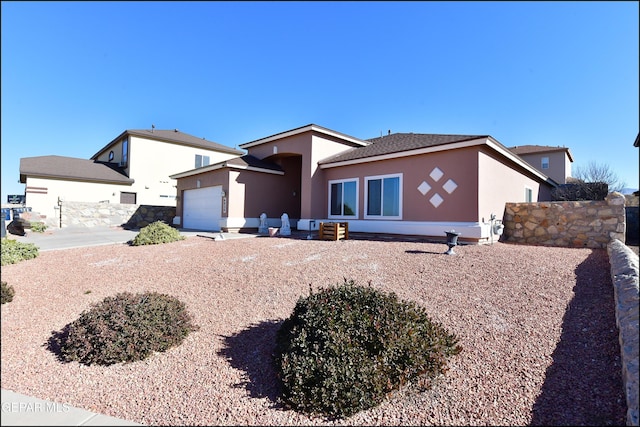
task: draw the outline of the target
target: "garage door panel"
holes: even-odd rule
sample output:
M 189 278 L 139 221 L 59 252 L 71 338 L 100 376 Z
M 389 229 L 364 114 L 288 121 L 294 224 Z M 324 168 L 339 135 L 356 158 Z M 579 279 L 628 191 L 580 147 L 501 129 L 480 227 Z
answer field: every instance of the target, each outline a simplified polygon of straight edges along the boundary
M 219 222 L 221 215 L 221 196 L 222 186 L 215 186 L 197 189 L 189 190 L 184 191 L 183 210 L 183 228 L 211 231 L 220 231 Z

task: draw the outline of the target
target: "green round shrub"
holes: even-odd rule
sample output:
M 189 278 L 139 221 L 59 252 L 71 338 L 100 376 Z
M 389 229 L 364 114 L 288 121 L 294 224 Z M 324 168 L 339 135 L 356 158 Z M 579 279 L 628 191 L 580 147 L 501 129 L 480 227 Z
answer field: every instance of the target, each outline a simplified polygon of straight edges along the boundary
M 32 259 L 38 256 L 39 250 L 35 244 L 29 243 L 23 243 L 12 239 L 2 238 L 0 243 L 1 253 L 1 265 L 5 265 L 14 264 L 24 260 Z
M 154 292 L 139 294 L 125 292 L 105 299 L 82 313 L 79 318 L 65 327 L 55 338 L 61 359 L 67 362 L 76 361 L 85 364 L 109 365 L 121 362 L 132 362 L 144 359 L 154 352 L 163 352 L 172 347 L 180 344 L 190 332 L 198 329 L 193 323 L 183 303 L 171 296 Z
M 47 225 L 45 223 L 41 222 L 32 222 L 31 225 L 31 229 L 33 232 L 37 232 L 42 233 L 47 229 Z
M 0 293 L 1 300 L 1 304 L 4 304 L 12 301 L 15 294 L 15 290 L 12 286 L 8 286 L 7 282 L 3 281 L 1 283 L 1 295 Z
M 132 241 L 132 245 L 136 246 L 143 245 L 149 245 L 167 243 L 185 239 L 185 237 L 181 235 L 178 230 L 161 221 L 156 221 L 142 228 Z
M 282 399 L 299 411 L 336 417 L 344 417 L 378 405 L 388 393 L 411 383 L 423 382 L 447 371 L 446 358 L 463 350 L 454 334 L 449 334 L 440 324 L 430 320 L 425 309 L 412 302 L 400 301 L 394 293 L 386 294 L 369 287 L 363 287 L 345 279 L 344 283 L 328 288 L 299 299 L 291 316 L 284 321 L 276 335 L 275 363 L 282 386 Z

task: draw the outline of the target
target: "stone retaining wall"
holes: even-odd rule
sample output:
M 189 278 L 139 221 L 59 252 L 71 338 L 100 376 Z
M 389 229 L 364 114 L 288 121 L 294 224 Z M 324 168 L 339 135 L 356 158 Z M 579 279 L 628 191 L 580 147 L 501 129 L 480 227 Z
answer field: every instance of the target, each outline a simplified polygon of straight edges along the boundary
M 159 220 L 171 225 L 175 212 L 175 207 L 167 206 L 135 205 L 127 204 L 75 202 L 65 201 L 62 206 L 62 227 L 84 227 L 107 226 L 123 226 L 126 228 L 141 228 L 151 223 Z M 59 218 L 53 223 L 48 225 L 59 227 L 60 225 Z
M 639 426 L 639 350 L 640 332 L 639 323 L 639 258 L 634 252 L 620 241 L 615 239 L 607 247 L 611 268 L 611 274 L 614 290 L 616 321 L 619 332 L 619 342 L 621 350 L 621 356 L 623 381 L 627 403 L 627 415 L 626 426 Z
M 625 242 L 625 198 L 621 193 L 613 192 L 608 195 L 604 201 L 577 201 L 522 203 L 506 203 L 503 218 L 504 231 L 501 240 L 505 242 L 535 245 L 575 247 L 606 248 L 608 243 L 615 238 Z

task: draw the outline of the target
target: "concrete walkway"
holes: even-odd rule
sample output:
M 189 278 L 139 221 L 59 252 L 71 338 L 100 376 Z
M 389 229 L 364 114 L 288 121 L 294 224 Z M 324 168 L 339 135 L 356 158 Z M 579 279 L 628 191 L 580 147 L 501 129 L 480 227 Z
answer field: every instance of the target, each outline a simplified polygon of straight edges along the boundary
M 94 413 L 86 410 L 75 408 L 67 404 L 34 398 L 7 390 L 1 389 L 1 426 L 136 426 L 141 424 L 109 416 Z

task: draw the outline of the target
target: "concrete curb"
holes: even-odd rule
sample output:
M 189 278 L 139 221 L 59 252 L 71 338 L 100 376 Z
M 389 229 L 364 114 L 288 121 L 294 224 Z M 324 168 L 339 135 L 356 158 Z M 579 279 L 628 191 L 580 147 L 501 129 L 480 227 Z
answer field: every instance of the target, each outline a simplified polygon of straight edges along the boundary
M 639 257 L 634 252 L 618 239 L 614 239 L 607 246 L 611 268 L 611 274 L 614 290 L 616 313 L 616 322 L 618 327 L 623 379 L 627 404 L 627 413 L 626 426 L 639 426 L 639 343 L 640 339 L 639 318 Z

